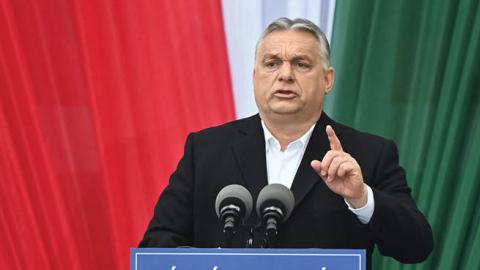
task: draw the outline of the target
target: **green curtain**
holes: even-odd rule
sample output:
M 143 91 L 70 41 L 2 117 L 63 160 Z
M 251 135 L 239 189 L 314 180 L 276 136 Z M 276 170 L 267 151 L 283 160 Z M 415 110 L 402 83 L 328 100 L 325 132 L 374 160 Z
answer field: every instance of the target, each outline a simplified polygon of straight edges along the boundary
M 370 1 L 337 0 L 332 45 L 332 62 L 337 71 L 336 87 L 327 98 L 325 110 L 335 119 L 358 129 L 393 139 L 399 147 L 401 164 L 406 168 L 409 183 L 419 207 L 426 215 L 434 231 L 435 243 L 434 251 L 425 263 L 414 265 L 403 265 L 390 258 L 381 256 L 377 250 L 374 255 L 373 269 L 480 269 L 480 12 L 479 0 Z

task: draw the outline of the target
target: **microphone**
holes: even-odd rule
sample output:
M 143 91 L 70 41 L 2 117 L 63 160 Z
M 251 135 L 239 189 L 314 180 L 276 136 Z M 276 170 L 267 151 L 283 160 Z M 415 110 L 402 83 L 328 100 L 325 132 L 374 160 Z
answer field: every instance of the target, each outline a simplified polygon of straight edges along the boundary
M 215 203 L 215 208 L 217 215 L 222 221 L 224 225 L 223 227 L 223 231 L 225 238 L 224 246 L 228 248 L 232 246 L 232 240 L 235 233 L 235 229 L 240 222 L 251 214 L 253 203 L 252 197 L 249 191 L 243 186 L 236 184 L 232 184 L 223 188 L 217 195 Z
M 286 221 L 290 215 L 294 207 L 295 201 L 293 193 L 288 188 L 281 184 L 271 184 L 264 187 L 260 192 L 257 199 L 256 209 L 258 216 L 262 218 L 262 220 L 266 227 L 267 245 L 266 247 L 275 247 L 276 243 L 276 237 L 278 233 L 277 226 L 281 223 Z

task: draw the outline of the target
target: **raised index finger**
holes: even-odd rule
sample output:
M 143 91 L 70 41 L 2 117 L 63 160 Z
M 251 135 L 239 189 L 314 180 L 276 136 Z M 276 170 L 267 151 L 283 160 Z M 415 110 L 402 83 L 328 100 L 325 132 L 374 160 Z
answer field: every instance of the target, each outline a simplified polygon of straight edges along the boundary
M 331 150 L 342 151 L 343 151 L 343 149 L 341 143 L 333 129 L 330 125 L 327 125 L 326 130 L 326 131 L 330 145 Z

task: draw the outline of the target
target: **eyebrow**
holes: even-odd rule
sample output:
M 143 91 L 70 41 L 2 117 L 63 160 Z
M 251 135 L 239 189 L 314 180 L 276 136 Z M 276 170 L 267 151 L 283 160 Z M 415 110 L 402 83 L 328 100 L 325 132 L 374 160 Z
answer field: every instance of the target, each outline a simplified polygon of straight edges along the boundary
M 262 58 L 264 59 L 271 58 L 280 58 L 279 55 L 280 54 L 276 54 L 268 53 L 264 55 L 263 56 Z
M 313 61 L 313 59 L 306 54 L 296 54 L 298 55 L 294 55 L 291 59 L 289 59 L 290 61 L 301 60 L 306 60 Z M 262 58 L 262 59 L 266 59 L 271 58 L 281 59 L 282 58 L 278 55 L 280 54 L 272 53 L 266 53 Z

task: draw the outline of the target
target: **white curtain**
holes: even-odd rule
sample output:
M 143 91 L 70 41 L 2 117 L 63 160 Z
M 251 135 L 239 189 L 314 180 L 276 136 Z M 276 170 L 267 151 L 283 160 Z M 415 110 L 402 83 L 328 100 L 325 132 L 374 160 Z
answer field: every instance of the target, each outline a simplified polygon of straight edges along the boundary
M 243 118 L 254 114 L 258 111 L 254 101 L 252 81 L 252 73 L 254 61 L 254 53 L 256 42 L 263 30 L 267 27 L 270 22 L 279 17 L 298 18 L 306 18 L 316 23 L 326 34 L 328 39 L 331 40 L 335 4 L 335 0 L 222 0 L 224 21 L 228 49 L 230 66 L 234 95 L 237 118 Z

